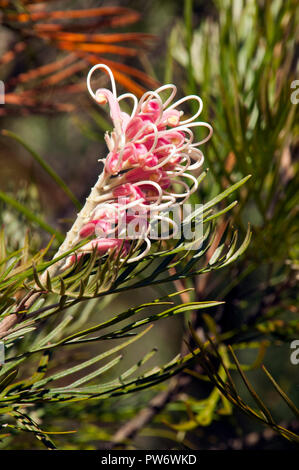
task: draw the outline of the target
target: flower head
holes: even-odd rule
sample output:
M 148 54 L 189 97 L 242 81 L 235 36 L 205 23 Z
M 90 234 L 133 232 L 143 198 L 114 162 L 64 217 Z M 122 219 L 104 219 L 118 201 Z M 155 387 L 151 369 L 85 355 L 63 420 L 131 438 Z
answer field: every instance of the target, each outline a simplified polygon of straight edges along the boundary
M 117 96 L 115 81 L 111 70 L 105 64 L 98 64 L 91 69 L 87 78 L 87 87 L 94 100 L 101 106 L 108 104 L 114 128 L 111 133 L 106 133 L 105 138 L 109 151 L 107 157 L 101 160 L 104 167 L 97 190 L 97 196 L 90 197 L 93 203 L 91 211 L 83 211 L 83 220 L 77 237 L 78 241 L 88 236 L 95 237 L 81 248 L 81 252 L 89 252 L 96 247 L 101 254 L 113 249 L 122 249 L 124 253 L 128 252 L 128 241 L 134 237 L 124 233 L 121 223 L 134 222 L 139 228 L 142 220 L 148 220 L 150 212 L 155 214 L 156 220 L 167 220 L 173 223 L 162 211 L 176 203 L 183 204 L 198 187 L 197 179 L 192 173 L 202 165 L 204 158 L 199 146 L 208 141 L 212 134 L 212 127 L 208 123 L 196 121 L 202 110 L 202 100 L 196 95 L 187 96 L 174 102 L 177 89 L 171 84 L 162 86 L 154 91 L 148 91 L 138 100 L 136 96 L 130 93 Z M 99 89 L 94 93 L 91 86 L 91 76 L 98 69 L 102 69 L 110 76 L 111 90 L 104 88 Z M 138 255 L 131 257 L 128 262 L 136 261 L 146 255 L 150 249 L 149 223 L 145 223 L 141 232 L 147 247 Z M 181 106 L 188 101 L 196 101 L 198 108 L 193 116 L 185 118 Z M 194 142 L 194 130 L 202 126 L 208 130 L 207 135 L 200 142 Z M 121 105 L 124 100 L 131 100 L 133 104 L 131 115 L 123 111 Z M 130 210 L 135 211 L 135 215 L 129 214 Z M 162 100 L 166 93 L 167 98 Z

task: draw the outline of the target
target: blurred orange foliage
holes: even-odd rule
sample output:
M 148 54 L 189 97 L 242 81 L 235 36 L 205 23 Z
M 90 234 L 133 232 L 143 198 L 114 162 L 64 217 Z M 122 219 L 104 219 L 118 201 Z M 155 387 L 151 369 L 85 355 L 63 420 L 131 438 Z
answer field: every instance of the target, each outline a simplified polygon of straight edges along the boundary
M 123 87 L 139 96 L 148 88 L 158 87 L 158 82 L 136 67 L 119 62 L 117 56 L 124 58 L 136 57 L 140 51 L 146 48 L 149 40 L 153 39 L 153 35 L 136 32 L 111 32 L 112 28 L 124 27 L 137 22 L 140 17 L 139 13 L 128 8 L 115 6 L 74 10 L 70 9 L 56 10 L 52 8 L 56 0 L 47 0 L 42 2 L 35 0 L 21 0 L 17 1 L 0 0 L 0 29 L 7 33 L 8 45 L 0 60 L 0 72 L 6 88 L 5 106 L 0 108 L 0 115 L 59 112 L 72 111 L 75 107 L 74 96 L 85 91 L 86 87 L 82 74 L 93 65 L 100 62 L 105 63 L 112 69 L 116 79 Z

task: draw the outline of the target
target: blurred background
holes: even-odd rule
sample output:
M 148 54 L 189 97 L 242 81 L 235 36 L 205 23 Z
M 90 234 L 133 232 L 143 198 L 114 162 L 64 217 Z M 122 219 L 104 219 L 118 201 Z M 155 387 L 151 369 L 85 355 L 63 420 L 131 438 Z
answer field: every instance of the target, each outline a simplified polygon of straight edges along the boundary
M 0 222 L 5 228 L 11 247 L 18 247 L 29 229 L 32 247 L 45 246 L 50 236 L 4 198 L 3 193 L 25 206 L 59 232 L 65 233 L 75 217 L 76 209 L 67 197 L 26 149 L 27 144 L 63 179 L 79 201 L 83 202 L 97 178 L 100 168 L 97 160 L 107 154 L 103 133 L 111 128 L 109 116 L 91 101 L 85 83 L 87 72 L 93 64 L 104 61 L 115 73 L 119 93 L 128 90 L 140 96 L 144 91 L 169 82 L 176 84 L 179 95 L 198 94 L 203 99 L 204 107 L 201 119 L 212 124 L 214 131 L 213 139 L 204 146 L 205 166 L 210 172 L 192 202 L 205 202 L 249 173 L 252 177 L 235 197 L 240 203 L 218 225 L 219 237 L 223 234 L 228 224 L 239 230 L 240 238 L 244 237 L 249 222 L 253 232 L 251 244 L 241 259 L 231 266 L 199 277 L 175 288 L 195 287 L 190 300 L 220 300 L 226 303 L 203 316 L 178 317 L 159 321 L 143 343 L 127 348 L 125 361 L 129 364 L 137 353 L 136 348 L 158 347 L 158 363 L 164 363 L 180 352 L 189 319 L 199 329 L 228 334 L 227 344 L 239 345 L 238 359 L 248 366 L 251 383 L 271 409 L 276 421 L 298 432 L 298 424 L 259 366 L 263 363 L 295 404 L 299 401 L 299 364 L 291 364 L 291 342 L 299 337 L 298 308 L 298 95 L 294 82 L 298 77 L 298 9 L 295 0 L 229 0 L 205 2 L 200 0 L 86 1 L 0 1 L 0 78 L 5 84 L 5 104 L 0 106 Z M 212 387 L 198 375 L 187 381 L 148 424 L 137 432 L 130 445 L 134 448 L 160 449 L 171 448 L 291 448 L 295 446 L 236 409 L 230 409 L 211 397 Z M 78 432 L 54 437 L 61 449 L 99 449 L 125 423 L 146 406 L 150 398 L 168 389 L 171 384 L 165 383 L 155 388 L 120 399 L 71 405 L 44 405 L 34 410 L 34 417 L 47 431 L 74 430 Z M 137 290 L 95 305 L 104 317 L 172 291 L 174 286 L 166 283 L 157 289 Z M 0 443 L 2 448 L 26 449 L 39 448 L 39 443 L 29 434 L 9 436 Z M 248 403 L 252 406 L 252 400 L 237 372 L 233 371 L 236 384 Z M 66 354 L 57 359 L 58 367 L 77 358 Z M 93 308 L 85 322 L 92 324 Z M 88 359 L 90 352 L 86 346 L 83 353 Z

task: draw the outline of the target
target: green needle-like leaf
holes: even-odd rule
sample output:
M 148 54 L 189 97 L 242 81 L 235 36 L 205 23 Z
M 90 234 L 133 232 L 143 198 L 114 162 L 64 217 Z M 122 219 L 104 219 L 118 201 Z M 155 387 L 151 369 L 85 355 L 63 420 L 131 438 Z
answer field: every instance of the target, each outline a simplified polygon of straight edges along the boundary
M 60 177 L 35 150 L 31 149 L 33 148 L 27 144 L 23 139 L 13 132 L 5 129 L 4 128 L 1 132 L 2 135 L 13 138 L 15 140 L 23 146 L 46 172 L 65 193 L 73 203 L 78 210 L 82 209 L 80 203 L 66 184 Z

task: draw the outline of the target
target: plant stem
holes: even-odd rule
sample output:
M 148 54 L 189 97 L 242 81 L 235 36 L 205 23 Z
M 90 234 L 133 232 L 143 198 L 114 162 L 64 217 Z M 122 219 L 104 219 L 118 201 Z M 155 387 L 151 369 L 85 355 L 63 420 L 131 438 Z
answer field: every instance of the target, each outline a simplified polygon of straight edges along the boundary
M 53 259 L 54 259 L 65 253 L 75 245 L 79 238 L 79 233 L 83 225 L 88 222 L 93 211 L 98 203 L 98 197 L 102 195 L 103 189 L 106 179 L 104 170 L 100 175 L 90 194 L 87 198 L 83 207 L 78 214 L 75 222 L 69 231 L 68 231 L 64 240 Z M 0 323 L 0 338 L 4 338 L 11 330 L 15 325 L 23 320 L 28 310 L 43 293 L 41 292 L 36 292 L 34 287 L 21 301 L 17 307 L 16 311 L 3 319 Z M 63 259 L 52 265 L 41 275 L 41 282 L 46 281 L 48 275 L 54 275 L 65 261 L 64 257 Z

